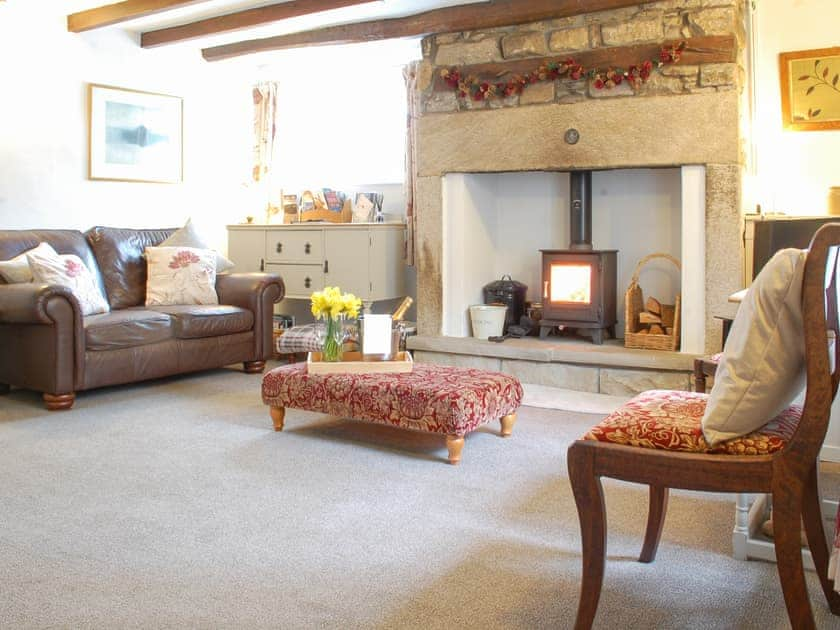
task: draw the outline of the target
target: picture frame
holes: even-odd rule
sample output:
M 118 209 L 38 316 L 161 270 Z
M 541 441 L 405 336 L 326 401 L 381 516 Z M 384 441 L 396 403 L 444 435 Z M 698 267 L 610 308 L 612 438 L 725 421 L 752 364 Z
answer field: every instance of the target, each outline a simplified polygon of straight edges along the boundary
M 183 178 L 183 99 L 175 96 L 89 83 L 89 179 L 133 182 L 180 183 Z
M 783 125 L 785 129 L 801 131 L 812 131 L 840 129 L 840 47 L 835 47 L 779 53 L 781 97 Z

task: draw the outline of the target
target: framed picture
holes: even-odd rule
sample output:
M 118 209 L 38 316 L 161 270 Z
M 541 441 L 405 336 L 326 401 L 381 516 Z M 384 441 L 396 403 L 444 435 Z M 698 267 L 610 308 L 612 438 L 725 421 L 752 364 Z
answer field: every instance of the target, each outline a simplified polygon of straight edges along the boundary
M 174 183 L 182 181 L 183 154 L 183 100 L 178 97 L 100 85 L 90 84 L 89 89 L 89 179 L 105 180 Z
M 782 53 L 779 55 L 781 86 L 783 125 L 787 129 L 804 131 L 813 130 L 840 129 L 840 47 Z

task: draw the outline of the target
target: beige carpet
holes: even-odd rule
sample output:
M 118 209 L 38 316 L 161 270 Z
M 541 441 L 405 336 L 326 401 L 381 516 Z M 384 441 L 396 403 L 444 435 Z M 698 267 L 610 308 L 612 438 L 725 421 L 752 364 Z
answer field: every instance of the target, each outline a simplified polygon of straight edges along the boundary
M 573 621 L 580 573 L 579 531 L 565 465 L 565 448 L 598 417 L 525 406 L 511 439 L 500 439 L 492 425 L 468 436 L 461 467 L 448 466 L 442 438 L 290 411 L 284 433 L 275 433 L 259 397 L 260 378 L 228 369 L 203 374 L 82 394 L 73 412 L 46 413 L 33 393 L 16 391 L 0 400 L 0 628 L 570 628 Z M 731 497 L 674 492 L 658 560 L 652 566 L 636 563 L 646 510 L 646 488 L 609 481 L 605 485 L 610 527 L 607 572 L 596 628 L 788 628 L 774 564 L 736 561 L 729 556 L 734 506 Z M 820 628 L 840 627 L 828 614 L 813 573 L 807 577 Z

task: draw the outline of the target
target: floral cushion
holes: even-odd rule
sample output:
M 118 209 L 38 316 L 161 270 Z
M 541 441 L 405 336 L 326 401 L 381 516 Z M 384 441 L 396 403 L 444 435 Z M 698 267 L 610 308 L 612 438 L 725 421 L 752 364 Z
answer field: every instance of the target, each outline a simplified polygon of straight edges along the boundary
M 173 305 L 218 304 L 218 296 L 215 289 L 216 273 L 216 255 L 213 250 L 184 247 L 146 247 L 145 252 L 148 267 L 145 305 Z
M 68 287 L 79 303 L 82 315 L 90 315 L 107 312 L 111 309 L 100 290 L 92 273 L 78 256 L 70 254 L 66 255 L 57 254 L 51 247 L 43 248 L 39 247 L 27 252 L 26 257 L 33 276 L 33 282 Z
M 381 373 L 357 374 L 308 374 L 305 363 L 297 363 L 273 369 L 263 377 L 262 394 L 264 403 L 276 407 L 304 409 L 333 415 L 429 432 L 462 435 L 489 421 L 513 413 L 520 405 L 523 393 L 519 380 L 507 374 L 476 369 L 415 363 L 412 372 L 395 374 Z
M 584 439 L 655 449 L 701 453 L 739 455 L 765 455 L 781 450 L 791 438 L 801 417 L 802 407 L 794 405 L 784 410 L 772 420 L 757 430 L 744 436 L 722 442 L 712 448 L 705 440 L 701 427 L 701 420 L 705 411 L 708 398 L 708 394 L 691 392 L 662 390 L 654 390 L 640 393 L 587 432 Z

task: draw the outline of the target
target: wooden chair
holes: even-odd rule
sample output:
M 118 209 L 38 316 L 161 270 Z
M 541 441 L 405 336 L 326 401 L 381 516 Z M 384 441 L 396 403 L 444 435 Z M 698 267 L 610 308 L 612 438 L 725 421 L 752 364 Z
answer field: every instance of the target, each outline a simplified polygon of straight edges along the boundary
M 613 443 L 592 438 L 575 441 L 568 450 L 568 467 L 582 531 L 583 569 L 581 592 L 575 629 L 590 629 L 596 613 L 605 569 L 606 525 L 601 477 L 610 477 L 649 485 L 649 502 L 647 526 L 639 561 L 647 563 L 655 559 L 666 512 L 669 488 L 719 492 L 771 493 L 773 502 L 777 567 L 790 622 L 796 630 L 815 628 L 805 583 L 800 546 L 800 515 L 804 521 L 813 560 L 832 614 L 840 615 L 840 597 L 827 577 L 828 551 L 821 515 L 817 482 L 818 455 L 827 430 L 831 403 L 837 391 L 840 374 L 840 351 L 831 370 L 827 348 L 827 329 L 838 333 L 837 300 L 837 258 L 830 248 L 840 244 L 840 224 L 836 223 L 822 227 L 812 240 L 805 267 L 802 296 L 806 355 L 807 391 L 801 417 L 791 409 L 787 413 L 788 429 L 769 423 L 748 437 L 764 438 L 776 446 L 756 455 L 709 453 L 710 449 L 688 452 Z M 684 397 L 695 409 L 694 417 L 676 420 L 682 427 L 696 423 L 694 435 L 701 444 L 699 429 L 706 396 L 691 392 L 650 392 L 650 395 Z M 734 450 L 733 439 L 723 444 Z M 697 401 L 702 399 L 697 417 Z

